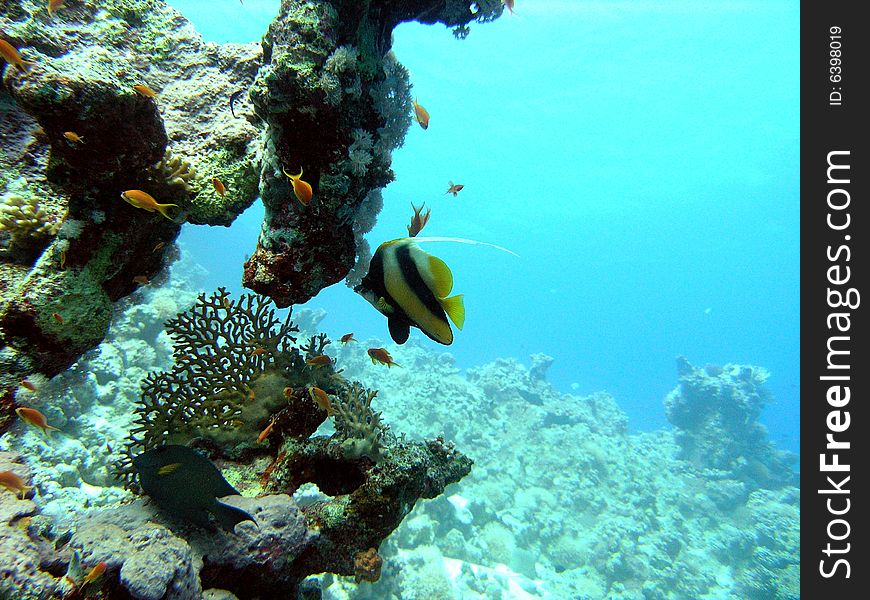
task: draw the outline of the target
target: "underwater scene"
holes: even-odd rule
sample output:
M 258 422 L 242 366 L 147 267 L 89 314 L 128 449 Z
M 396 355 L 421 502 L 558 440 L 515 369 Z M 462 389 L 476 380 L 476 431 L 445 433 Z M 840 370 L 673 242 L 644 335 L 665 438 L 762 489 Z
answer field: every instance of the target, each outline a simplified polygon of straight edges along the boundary
M 274 600 L 588 600 L 795 599 L 800 597 L 799 276 L 799 2 L 789 0 L 0 0 L 0 599 Z

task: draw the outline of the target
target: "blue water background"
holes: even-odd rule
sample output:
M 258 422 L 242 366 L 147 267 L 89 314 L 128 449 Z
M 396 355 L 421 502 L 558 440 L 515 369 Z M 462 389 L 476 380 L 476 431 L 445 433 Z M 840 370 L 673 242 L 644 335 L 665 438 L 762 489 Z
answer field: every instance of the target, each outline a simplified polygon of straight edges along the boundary
M 384 192 L 385 207 L 368 239 L 373 246 L 406 233 L 412 202 L 432 207 L 432 219 L 424 234 L 464 237 L 501 244 L 520 254 L 520 259 L 485 247 L 433 243 L 425 248 L 444 259 L 454 271 L 456 292 L 465 294 L 468 321 L 449 350 L 464 369 L 506 356 L 527 362 L 530 353 L 544 352 L 556 358 L 548 378 L 560 389 L 582 394 L 599 390 L 611 391 L 638 431 L 665 426 L 662 398 L 676 385 L 675 356 L 684 355 L 694 364 L 737 362 L 768 367 L 774 400 L 762 416 L 778 446 L 799 451 L 799 3 L 788 1 L 729 2 L 517 1 L 516 16 L 506 15 L 493 24 L 475 25 L 466 41 L 457 41 L 444 26 L 401 25 L 395 32 L 394 51 L 411 72 L 414 94 L 432 115 L 427 132 L 414 124 L 392 164 L 397 178 Z M 241 263 L 253 251 L 263 210 L 258 202 L 230 228 L 185 227 L 181 241 L 210 272 L 210 284 L 240 292 Z M 278 9 L 278 0 L 172 0 L 209 41 L 257 41 Z M 328 309 L 325 331 L 388 338 L 385 320 L 341 282 L 324 291 L 308 305 Z M 445 195 L 449 179 L 466 186 L 457 198 Z

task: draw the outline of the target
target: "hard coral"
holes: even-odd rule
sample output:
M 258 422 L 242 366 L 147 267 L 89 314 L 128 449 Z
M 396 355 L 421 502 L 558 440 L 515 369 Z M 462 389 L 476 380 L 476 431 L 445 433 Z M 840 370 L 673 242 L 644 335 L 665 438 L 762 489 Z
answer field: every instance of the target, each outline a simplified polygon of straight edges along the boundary
M 196 171 L 192 166 L 190 162 L 174 155 L 170 149 L 167 149 L 163 157 L 151 170 L 153 174 L 161 178 L 170 186 L 174 186 L 181 189 L 188 194 L 192 191 L 191 182 L 197 178 Z
M 0 199 L 0 231 L 6 231 L 10 233 L 12 238 L 12 243 L 19 243 L 25 238 L 36 237 L 36 238 L 52 236 L 56 233 L 60 224 L 58 219 L 54 218 L 41 207 L 38 200 L 31 196 L 23 196 L 15 194 L 4 194 Z
M 169 371 L 149 374 L 142 385 L 142 394 L 137 418 L 121 463 L 122 471 L 129 473 L 129 462 L 136 453 L 166 443 L 185 443 L 195 438 L 205 438 L 221 447 L 231 447 L 244 442 L 253 443 L 271 415 L 286 405 L 283 390 L 295 382 L 293 374 L 304 369 L 304 362 L 292 334 L 297 330 L 289 316 L 281 323 L 267 298 L 247 295 L 234 302 L 223 287 L 209 297 L 201 294 L 192 308 L 167 322 L 166 327 L 173 342 L 174 367 Z
M 380 462 L 384 436 L 388 433 L 388 428 L 381 420 L 381 413 L 372 411 L 371 404 L 377 392 L 365 388 L 357 382 L 353 382 L 341 396 L 337 396 L 332 404 L 335 411 L 335 425 L 338 435 L 345 438 L 341 444 L 345 454 L 348 458 L 356 459 L 365 456 L 376 462 Z

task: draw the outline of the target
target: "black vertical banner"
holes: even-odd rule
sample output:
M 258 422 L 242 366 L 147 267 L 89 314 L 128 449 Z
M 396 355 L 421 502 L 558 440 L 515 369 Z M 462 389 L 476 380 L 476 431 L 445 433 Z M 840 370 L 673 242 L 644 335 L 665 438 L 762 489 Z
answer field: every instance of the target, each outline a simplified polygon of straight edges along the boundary
M 866 90 L 870 87 L 870 23 L 858 14 L 863 2 L 802 2 L 801 23 L 801 424 L 801 589 L 804 598 L 858 599 L 870 597 L 870 534 L 864 526 L 870 487 L 870 428 L 866 407 L 870 390 L 870 338 L 864 314 L 870 299 L 867 239 L 870 235 L 867 184 L 870 173 L 867 156 L 870 104 Z

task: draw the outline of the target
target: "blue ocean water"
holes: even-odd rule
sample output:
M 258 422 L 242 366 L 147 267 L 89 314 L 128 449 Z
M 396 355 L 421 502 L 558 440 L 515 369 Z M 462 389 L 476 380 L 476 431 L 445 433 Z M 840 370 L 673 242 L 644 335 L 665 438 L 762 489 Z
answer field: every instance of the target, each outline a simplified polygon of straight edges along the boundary
M 372 246 L 405 234 L 413 203 L 431 206 L 433 216 L 424 234 L 472 238 L 505 246 L 519 254 L 518 258 L 484 247 L 444 244 L 426 247 L 453 268 L 456 292 L 465 294 L 468 321 L 449 350 L 463 368 L 510 356 L 526 362 L 530 353 L 543 352 L 556 358 L 548 379 L 565 392 L 610 391 L 629 416 L 632 429 L 645 430 L 665 426 L 662 398 L 676 383 L 675 356 L 684 355 L 694 364 L 737 362 L 767 367 L 774 401 L 762 416 L 778 446 L 799 452 L 799 50 L 799 3 L 787 1 L 688 2 L 517 1 L 516 14 L 474 27 L 466 41 L 457 41 L 445 27 L 405 24 L 395 31 L 393 50 L 412 75 L 413 93 L 432 115 L 428 131 L 413 125 L 402 148 L 394 153 L 395 181 L 384 190 L 384 209 L 368 238 Z M 210 272 L 209 286 L 224 285 L 241 292 L 241 263 L 254 249 L 263 209 L 256 204 L 229 229 L 186 226 L 180 240 Z M 278 9 L 278 0 L 172 0 L 209 41 L 257 41 Z M 388 338 L 385 320 L 349 288 L 337 283 L 308 304 L 328 310 L 325 331 Z M 457 198 L 445 194 L 449 180 L 466 186 Z

